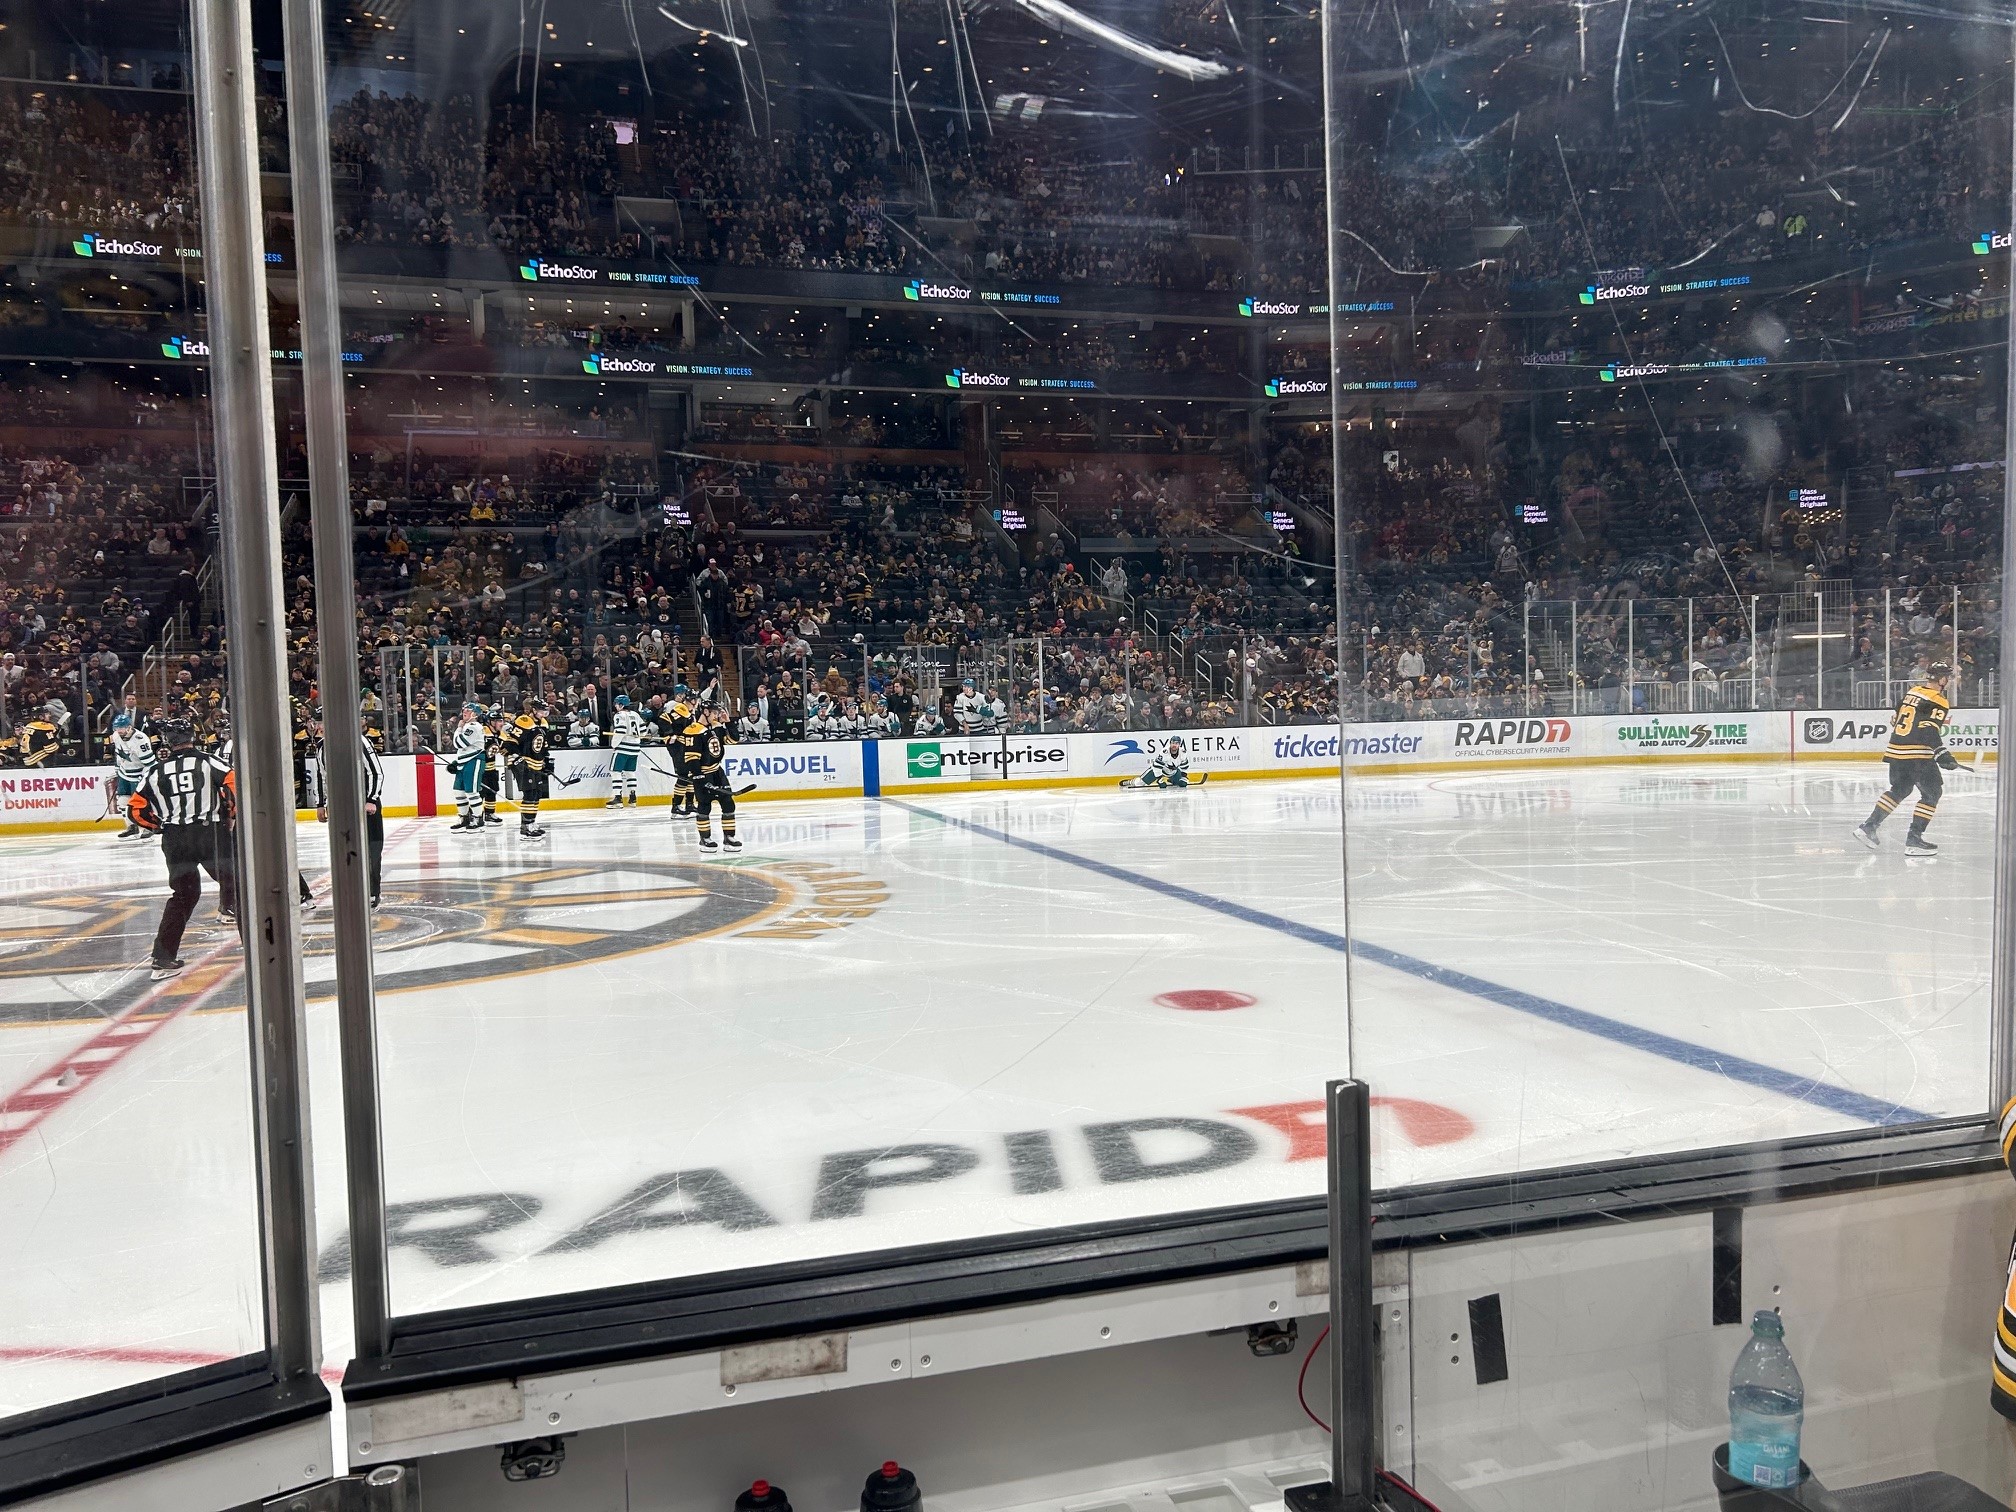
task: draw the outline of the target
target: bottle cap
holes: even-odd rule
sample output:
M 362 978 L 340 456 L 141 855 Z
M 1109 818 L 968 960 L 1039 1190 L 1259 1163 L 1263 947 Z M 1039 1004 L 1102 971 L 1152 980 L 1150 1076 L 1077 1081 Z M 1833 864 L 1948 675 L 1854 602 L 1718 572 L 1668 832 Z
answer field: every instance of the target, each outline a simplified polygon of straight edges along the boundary
M 892 1460 L 884 1462 L 879 1470 L 868 1477 L 861 1498 L 861 1512 L 916 1512 L 923 1505 L 915 1475 Z

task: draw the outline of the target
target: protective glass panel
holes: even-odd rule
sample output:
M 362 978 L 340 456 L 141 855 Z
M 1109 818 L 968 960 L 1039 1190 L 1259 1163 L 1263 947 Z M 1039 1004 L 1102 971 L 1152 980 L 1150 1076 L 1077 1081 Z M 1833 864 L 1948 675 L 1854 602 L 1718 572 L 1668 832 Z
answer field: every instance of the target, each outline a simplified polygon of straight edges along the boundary
M 366 718 L 385 748 L 387 822 L 376 950 L 394 1311 L 401 1313 L 727 1268 L 1317 1193 L 1320 1082 L 1343 1068 L 1334 613 L 1316 17 L 1298 12 L 919 5 L 430 9 L 333 13 L 331 110 Z
M 230 738 L 186 10 L 138 1 L 102 7 L 10 6 L 0 30 L 0 565 L 0 1428 L 8 1416 L 253 1352 L 265 1346 L 243 956 L 230 914 L 235 845 L 222 784 Z
M 1402 7 L 1379 20 L 1333 15 L 1329 32 L 1335 458 L 1346 549 L 1347 805 L 1355 1069 L 1380 1095 L 1433 1105 L 1461 1138 L 1380 1140 L 1377 1185 L 1550 1167 L 1982 1112 L 1986 1105 L 2009 266 L 2009 41 L 2003 21 L 1961 11 L 1913 20 L 1862 7 Z

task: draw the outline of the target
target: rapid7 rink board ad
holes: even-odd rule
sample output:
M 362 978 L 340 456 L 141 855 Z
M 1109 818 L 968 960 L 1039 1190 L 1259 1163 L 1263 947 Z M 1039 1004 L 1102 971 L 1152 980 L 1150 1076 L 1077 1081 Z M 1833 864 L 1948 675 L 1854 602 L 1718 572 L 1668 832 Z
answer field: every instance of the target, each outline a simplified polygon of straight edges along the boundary
M 1375 1180 L 1386 1186 L 1912 1121 L 1982 1105 L 1991 906 L 1994 718 L 1960 710 L 1946 734 L 1971 773 L 1949 774 L 1930 863 L 1851 840 L 1883 784 L 1884 718 L 1864 711 L 1456 721 L 1177 732 L 1199 784 L 1180 792 L 1123 790 L 1170 731 L 735 747 L 727 775 L 745 794 L 738 856 L 705 856 L 647 764 L 645 809 L 604 810 L 607 752 L 564 753 L 566 810 L 535 840 L 511 824 L 451 835 L 445 777 L 425 758 L 389 759 L 384 897 L 373 927 L 396 1309 L 409 1312 L 881 1248 L 1302 1196 L 1322 1188 L 1321 1081 L 1349 1069 L 1375 1088 Z M 0 1233 L 36 1233 L 43 1262 L 0 1270 L 15 1399 L 68 1396 L 257 1346 L 255 1246 L 231 1193 L 251 1190 L 245 1008 L 238 941 L 206 883 L 181 977 L 150 984 L 146 950 L 167 893 L 158 846 L 117 837 L 90 771 L 4 774 L 30 825 L 0 833 Z M 303 913 L 319 1189 L 342 1190 L 331 916 L 326 906 Z M 338 1287 L 349 1263 L 340 1200 L 321 1214 L 322 1274 Z M 300 826 L 303 874 L 326 892 L 328 829 Z M 193 1302 L 223 1285 L 243 1312 Z M 1348 929 L 1339 840 L 1350 825 Z
M 894 739 L 867 742 L 773 743 L 730 747 L 725 774 L 744 800 L 894 795 L 971 786 L 1095 786 L 1136 777 L 1172 736 L 1181 740 L 1192 776 L 1226 780 L 1335 774 L 1342 763 L 1364 776 L 1654 761 L 1865 760 L 1877 771 L 1890 726 L 1883 710 L 1607 716 L 1506 716 L 1461 720 L 1216 729 Z M 105 789 L 109 766 L 0 772 L 0 830 L 111 828 Z M 451 814 L 450 774 L 434 757 L 390 757 L 385 760 L 387 816 Z M 555 777 L 546 812 L 602 805 L 609 796 L 610 752 L 566 749 L 555 752 Z M 1963 761 L 1992 762 L 1997 754 L 1998 711 L 1955 709 L 1945 732 L 1946 743 Z M 647 747 L 639 786 L 647 801 L 666 802 L 672 786 L 668 753 Z

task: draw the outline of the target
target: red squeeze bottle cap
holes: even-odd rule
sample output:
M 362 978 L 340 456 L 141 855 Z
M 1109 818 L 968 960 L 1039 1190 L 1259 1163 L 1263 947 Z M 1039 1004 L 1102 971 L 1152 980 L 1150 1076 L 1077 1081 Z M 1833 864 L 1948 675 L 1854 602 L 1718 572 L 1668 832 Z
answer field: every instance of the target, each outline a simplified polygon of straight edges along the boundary
M 895 1460 L 884 1461 L 881 1473 L 886 1478 L 895 1479 L 900 1473 L 900 1466 Z
M 765 1480 L 759 1479 L 751 1485 L 751 1495 L 760 1499 L 769 1495 L 772 1486 Z

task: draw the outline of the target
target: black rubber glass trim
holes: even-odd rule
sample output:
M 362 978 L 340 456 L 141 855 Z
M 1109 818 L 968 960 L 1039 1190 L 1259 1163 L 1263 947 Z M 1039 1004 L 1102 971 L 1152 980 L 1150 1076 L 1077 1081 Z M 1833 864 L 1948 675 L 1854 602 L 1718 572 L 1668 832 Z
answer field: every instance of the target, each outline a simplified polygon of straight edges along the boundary
M 232 1444 L 330 1412 L 331 1396 L 319 1378 L 278 1382 L 262 1354 L 168 1375 L 132 1386 L 0 1420 L 0 1507 L 16 1504 L 187 1455 Z
M 404 1317 L 394 1321 L 392 1350 L 385 1359 L 354 1362 L 344 1378 L 345 1398 L 357 1402 L 811 1333 L 849 1329 L 1241 1271 L 1321 1257 L 1326 1243 L 1323 1200 L 1312 1199 L 940 1244 Z M 1375 1248 L 1407 1248 L 1650 1218 L 1991 1171 L 2001 1167 L 1990 1121 L 1977 1117 L 1892 1129 L 1879 1129 L 1414 1187 L 1375 1197 Z

